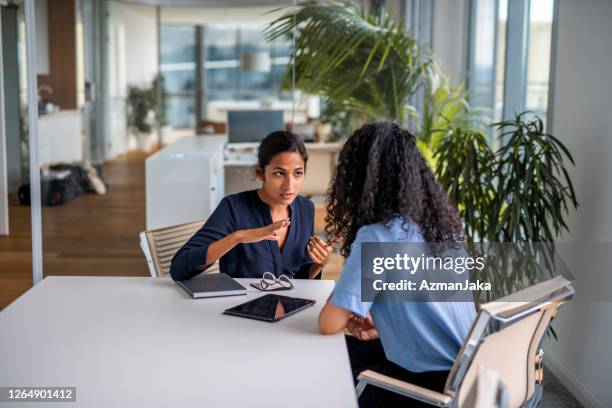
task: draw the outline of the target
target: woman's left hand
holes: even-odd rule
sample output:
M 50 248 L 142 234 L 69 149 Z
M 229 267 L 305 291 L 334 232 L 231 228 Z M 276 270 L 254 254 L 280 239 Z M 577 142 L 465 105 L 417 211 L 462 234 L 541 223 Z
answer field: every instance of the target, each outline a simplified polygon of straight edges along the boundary
M 331 253 L 333 248 L 333 240 L 327 243 L 318 237 L 314 236 L 310 238 L 307 248 L 308 256 L 314 261 L 314 263 L 322 267 L 328 262 Z
M 347 324 L 347 328 L 352 335 L 360 340 L 365 341 L 377 339 L 379 338 L 378 332 L 371 317 L 364 318 L 352 316 Z

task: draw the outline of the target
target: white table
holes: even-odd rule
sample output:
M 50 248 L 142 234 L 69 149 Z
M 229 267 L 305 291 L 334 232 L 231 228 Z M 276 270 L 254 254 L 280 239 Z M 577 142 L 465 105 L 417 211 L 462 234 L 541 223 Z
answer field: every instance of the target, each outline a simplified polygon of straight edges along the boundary
M 248 286 L 249 280 L 239 280 L 249 291 L 246 296 L 192 300 L 168 278 L 106 277 L 47 277 L 0 313 L 0 386 L 76 386 L 76 403 L 66 403 L 61 406 L 74 407 L 357 407 L 347 352 L 343 335 L 324 336 L 318 333 L 317 316 L 333 287 L 333 281 L 296 281 L 296 290 L 280 294 L 316 299 L 316 305 L 276 323 L 270 323 L 220 314 L 224 309 L 264 294 Z M 0 403 L 0 407 L 60 406 L 52 403 Z

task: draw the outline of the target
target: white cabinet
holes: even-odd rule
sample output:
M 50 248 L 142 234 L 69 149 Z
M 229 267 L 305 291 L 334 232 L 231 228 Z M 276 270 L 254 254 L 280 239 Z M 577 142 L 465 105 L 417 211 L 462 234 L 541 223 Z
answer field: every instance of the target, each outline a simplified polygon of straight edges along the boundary
M 49 164 L 79 162 L 83 160 L 82 113 L 78 110 L 67 110 L 43 115 L 39 116 L 39 160 L 40 164 Z
M 223 151 L 226 140 L 226 136 L 212 135 L 210 136 L 191 136 L 182 138 L 146 159 L 146 226 L 148 230 L 161 228 L 192 221 L 201 218 L 207 218 L 216 207 L 224 195 Z

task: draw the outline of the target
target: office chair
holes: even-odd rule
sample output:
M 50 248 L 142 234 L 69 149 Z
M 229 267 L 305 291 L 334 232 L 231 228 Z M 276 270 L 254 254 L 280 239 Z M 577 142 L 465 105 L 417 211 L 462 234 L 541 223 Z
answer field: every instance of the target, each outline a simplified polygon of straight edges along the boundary
M 542 396 L 543 366 L 543 351 L 541 347 L 543 338 L 560 305 L 572 298 L 575 293 L 570 281 L 560 276 L 556 277 L 481 306 L 480 310 L 450 372 L 443 393 L 438 392 L 418 386 L 369 370 L 364 371 L 359 375 L 356 390 L 359 397 L 367 385 L 379 387 L 438 407 L 456 407 L 460 408 L 475 407 L 477 393 L 469 391 L 474 389 L 479 367 L 483 367 L 493 370 L 499 374 L 499 379 L 506 388 L 507 394 L 505 399 L 508 408 L 537 406 Z
M 497 372 L 480 365 L 478 369 L 477 380 L 472 388 L 470 392 L 474 397 L 474 402 L 470 408 L 507 408 L 508 400 L 508 390 L 500 380 Z
M 165 277 L 170 275 L 169 273 L 171 261 L 178 249 L 201 228 L 205 220 L 201 219 L 195 221 L 178 225 L 153 230 L 143 231 L 139 233 L 140 241 L 140 245 L 148 264 L 149 271 L 152 277 Z M 206 270 L 206 273 L 212 273 L 219 272 L 218 262 Z

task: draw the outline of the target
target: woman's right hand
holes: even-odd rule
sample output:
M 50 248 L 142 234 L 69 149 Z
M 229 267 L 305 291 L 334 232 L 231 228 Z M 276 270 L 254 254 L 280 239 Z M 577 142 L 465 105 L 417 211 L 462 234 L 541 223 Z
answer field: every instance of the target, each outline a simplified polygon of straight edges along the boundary
M 278 230 L 289 226 L 290 222 L 290 218 L 280 220 L 272 223 L 264 227 L 251 229 L 246 229 L 237 231 L 238 238 L 240 243 L 251 243 L 258 242 L 264 240 L 278 240 Z

